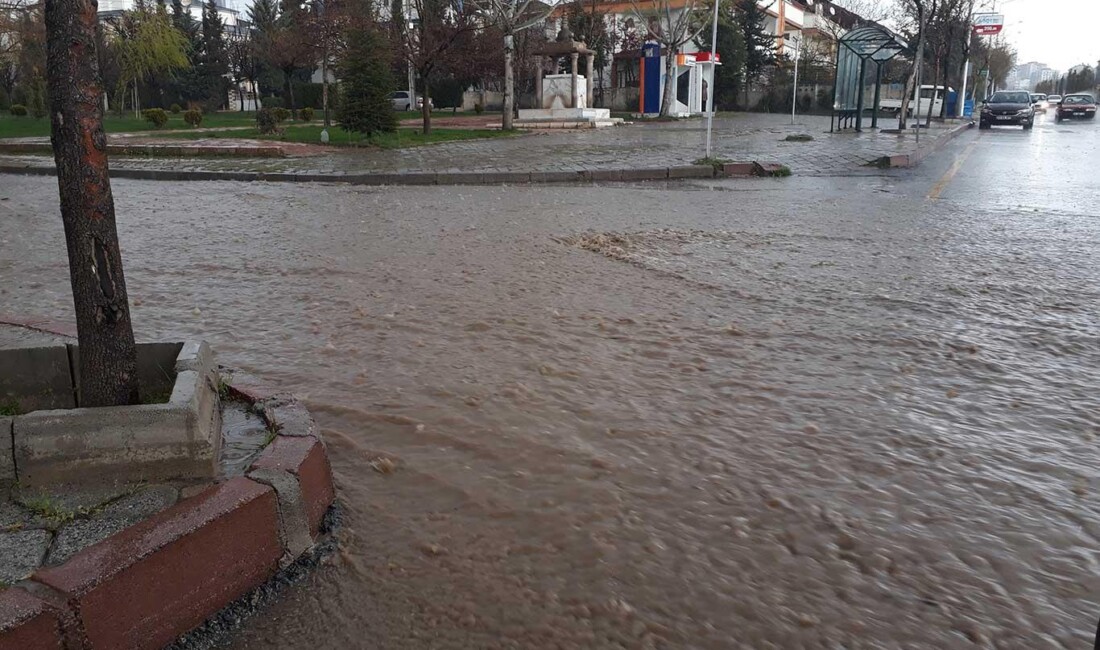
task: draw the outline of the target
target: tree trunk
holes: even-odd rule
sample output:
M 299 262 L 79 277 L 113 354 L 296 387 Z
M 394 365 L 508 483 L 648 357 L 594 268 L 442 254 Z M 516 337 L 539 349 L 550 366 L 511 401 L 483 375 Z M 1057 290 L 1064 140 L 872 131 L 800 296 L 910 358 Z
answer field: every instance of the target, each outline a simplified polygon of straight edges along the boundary
M 421 101 L 422 104 L 421 109 L 423 124 L 422 134 L 429 135 L 431 131 L 430 88 L 427 74 L 422 74 L 423 84 L 423 93 Z
M 673 48 L 668 45 L 665 60 L 665 85 L 663 91 L 664 97 L 660 112 L 660 116 L 670 116 L 672 105 L 675 94 L 674 93 L 676 82 L 672 75 L 673 63 Z
M 513 130 L 514 126 L 513 118 L 514 106 L 514 93 L 513 46 L 514 42 L 512 34 L 508 34 L 504 36 L 504 86 L 502 120 L 502 130 Z
M 132 94 L 134 114 L 136 119 L 140 119 L 140 105 L 138 91 L 138 83 L 135 79 L 133 87 L 133 94 Z
M 95 0 L 45 0 L 45 19 L 47 30 L 47 73 L 51 121 L 51 138 L 57 171 L 61 212 L 66 238 L 80 353 L 80 407 L 133 404 L 138 401 L 136 351 L 116 227 L 100 101 L 101 81 L 95 49 L 97 6 Z
M 286 97 L 288 102 L 287 108 L 291 111 L 293 120 L 293 115 L 295 108 L 295 103 L 292 84 L 290 76 L 292 72 L 288 71 L 284 71 L 284 89 L 286 93 Z
M 936 61 L 936 65 L 934 65 L 935 75 L 933 79 L 933 96 L 929 101 L 929 105 L 927 111 L 927 115 L 925 123 L 926 127 L 930 127 L 931 119 L 934 107 L 934 99 L 938 91 L 937 89 L 940 84 L 940 66 L 938 61 Z M 943 105 L 946 105 L 946 87 L 945 89 L 945 95 L 941 101 Z
M 329 101 L 329 84 L 327 66 L 328 55 L 327 50 L 327 44 L 322 60 L 322 94 L 323 116 L 323 125 L 325 129 L 330 128 Z

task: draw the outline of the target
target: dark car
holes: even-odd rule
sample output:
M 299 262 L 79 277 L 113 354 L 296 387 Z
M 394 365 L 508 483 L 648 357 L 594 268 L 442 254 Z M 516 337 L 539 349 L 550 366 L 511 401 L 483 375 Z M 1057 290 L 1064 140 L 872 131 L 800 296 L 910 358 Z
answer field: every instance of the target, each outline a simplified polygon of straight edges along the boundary
M 983 103 L 980 115 L 980 129 L 987 129 L 994 125 L 1016 125 L 1021 126 L 1026 130 L 1030 130 L 1033 126 L 1035 114 L 1030 95 L 1027 91 L 999 91 L 994 93 L 987 99 Z
M 1067 95 L 1062 98 L 1055 110 L 1055 117 L 1056 121 L 1060 121 L 1064 119 L 1092 119 L 1096 116 L 1097 108 L 1096 101 L 1091 95 L 1080 93 Z

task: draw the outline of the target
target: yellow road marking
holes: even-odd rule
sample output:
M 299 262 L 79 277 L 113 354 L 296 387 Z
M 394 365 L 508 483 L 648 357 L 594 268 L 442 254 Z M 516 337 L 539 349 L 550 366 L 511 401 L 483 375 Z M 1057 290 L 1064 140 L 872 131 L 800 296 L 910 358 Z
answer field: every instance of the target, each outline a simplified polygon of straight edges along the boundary
M 951 166 L 933 187 L 929 193 L 927 198 L 932 199 L 939 199 L 942 193 L 969 157 L 977 143 L 976 140 L 969 143 L 959 155 Z

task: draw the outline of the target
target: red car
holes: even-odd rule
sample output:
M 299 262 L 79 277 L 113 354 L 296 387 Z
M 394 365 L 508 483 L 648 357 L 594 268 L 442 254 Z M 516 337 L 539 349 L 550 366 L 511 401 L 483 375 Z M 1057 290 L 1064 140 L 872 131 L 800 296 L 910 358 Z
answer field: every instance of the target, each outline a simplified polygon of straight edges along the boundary
M 1092 119 L 1096 117 L 1097 107 L 1095 99 L 1090 94 L 1071 94 L 1063 97 L 1057 106 L 1055 114 L 1056 121 L 1060 121 L 1064 119 Z

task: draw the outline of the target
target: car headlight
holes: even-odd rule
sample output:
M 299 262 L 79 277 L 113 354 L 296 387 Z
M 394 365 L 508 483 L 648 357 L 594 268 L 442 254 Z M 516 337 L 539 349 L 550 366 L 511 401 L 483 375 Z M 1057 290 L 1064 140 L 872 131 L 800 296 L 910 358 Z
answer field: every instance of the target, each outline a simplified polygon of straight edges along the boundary
M 1022 109 L 1017 112 L 1017 115 L 1022 116 L 1028 115 L 1031 111 L 1030 109 Z

